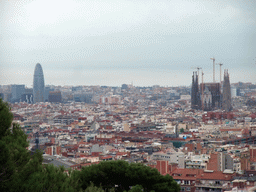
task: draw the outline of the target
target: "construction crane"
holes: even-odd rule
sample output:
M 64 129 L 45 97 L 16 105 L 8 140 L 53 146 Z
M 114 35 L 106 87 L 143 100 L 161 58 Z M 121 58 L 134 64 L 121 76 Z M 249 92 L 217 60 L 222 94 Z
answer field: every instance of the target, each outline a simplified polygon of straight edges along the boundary
M 197 73 L 199 77 L 199 70 L 203 68 L 200 67 L 194 67 L 191 69 L 197 69 Z
M 203 68 L 199 67 L 196 67 L 196 68 L 198 72 L 198 77 L 199 75 L 199 70 Z
M 220 67 L 220 86 L 222 81 L 221 80 L 221 65 L 222 67 L 223 63 L 218 63 L 215 65 L 219 65 Z
M 202 94 L 202 107 L 201 108 L 203 112 L 204 110 L 204 89 L 203 80 L 203 76 L 204 74 L 202 69 L 202 82 L 201 86 Z
M 199 70 L 201 69 L 202 71 L 202 68 L 201 67 L 197 67 L 198 73 L 198 82 L 199 80 Z M 198 84 L 198 89 L 200 89 L 199 85 Z
M 215 58 L 214 57 L 209 59 L 213 60 L 213 83 L 215 83 Z

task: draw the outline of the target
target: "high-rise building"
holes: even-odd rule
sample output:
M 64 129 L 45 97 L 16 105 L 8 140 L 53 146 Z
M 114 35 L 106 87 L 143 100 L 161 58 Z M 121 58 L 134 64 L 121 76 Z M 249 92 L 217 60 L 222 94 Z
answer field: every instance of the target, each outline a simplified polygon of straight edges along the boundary
M 21 100 L 22 95 L 25 93 L 25 85 L 11 85 L 11 91 L 12 97 L 11 101 L 14 102 L 20 102 Z
M 33 103 L 33 89 L 31 88 L 25 88 L 25 93 L 22 95 L 21 100 L 22 102 Z
M 45 86 L 45 91 L 44 98 L 47 103 L 49 100 L 49 93 L 50 91 L 54 91 L 54 89 L 48 86 Z
M 56 102 L 60 103 L 62 99 L 61 94 L 61 92 L 59 91 L 51 91 L 49 92 L 48 101 L 51 102 Z
M 12 93 L 8 92 L 5 92 L 4 95 L 4 101 L 7 102 L 11 102 L 12 97 Z
M 34 103 L 39 102 L 44 102 L 44 93 L 45 95 L 44 88 L 45 86 L 44 81 L 44 77 L 42 67 L 39 63 L 37 63 L 35 69 L 34 73 L 33 90 L 33 99 Z
M 223 110 L 227 111 L 231 111 L 232 110 L 231 99 L 231 90 L 229 78 L 228 70 L 225 70 L 224 73 L 223 91 L 223 95 L 222 106 Z

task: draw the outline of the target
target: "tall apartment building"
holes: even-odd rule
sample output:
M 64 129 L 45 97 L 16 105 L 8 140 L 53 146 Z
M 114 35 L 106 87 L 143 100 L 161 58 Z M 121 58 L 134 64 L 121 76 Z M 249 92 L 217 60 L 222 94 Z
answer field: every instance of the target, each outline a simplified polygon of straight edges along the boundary
M 12 97 L 11 102 L 20 102 L 22 96 L 25 92 L 25 85 L 11 85 L 11 91 Z
M 60 103 L 62 100 L 61 92 L 59 91 L 51 91 L 49 92 L 48 101 L 51 102 L 56 102 Z

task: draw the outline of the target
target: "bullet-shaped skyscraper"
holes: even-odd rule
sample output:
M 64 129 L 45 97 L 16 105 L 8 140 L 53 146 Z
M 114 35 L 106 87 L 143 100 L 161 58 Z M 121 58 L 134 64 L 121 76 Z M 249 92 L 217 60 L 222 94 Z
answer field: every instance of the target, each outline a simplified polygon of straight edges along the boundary
M 33 99 L 34 103 L 40 102 L 44 102 L 44 90 L 45 86 L 44 81 L 44 77 L 42 67 L 39 63 L 37 63 L 35 69 L 34 73 L 33 88 Z

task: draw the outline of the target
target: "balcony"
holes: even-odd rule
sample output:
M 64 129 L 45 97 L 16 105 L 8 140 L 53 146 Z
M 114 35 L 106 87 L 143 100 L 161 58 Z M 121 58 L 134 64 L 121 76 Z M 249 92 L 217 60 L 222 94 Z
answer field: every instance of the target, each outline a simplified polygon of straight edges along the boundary
M 204 192 L 209 191 L 216 192 L 220 192 L 223 190 L 221 189 L 211 189 L 207 188 L 209 189 L 205 188 L 196 188 L 195 192 Z
M 199 183 L 199 184 L 194 185 L 198 188 L 202 188 L 201 189 L 203 188 L 214 189 L 222 189 L 223 187 L 223 185 L 221 184 L 212 184 L 208 183 L 208 184 Z
M 201 165 L 203 163 L 199 162 L 185 162 L 186 165 Z

